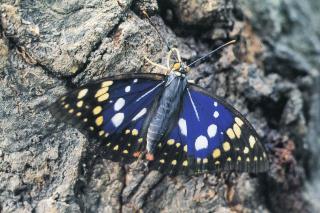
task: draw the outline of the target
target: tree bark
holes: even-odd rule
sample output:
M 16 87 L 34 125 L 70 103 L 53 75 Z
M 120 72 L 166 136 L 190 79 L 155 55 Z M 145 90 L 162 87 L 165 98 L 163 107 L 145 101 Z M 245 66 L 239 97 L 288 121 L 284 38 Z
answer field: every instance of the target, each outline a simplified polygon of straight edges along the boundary
M 70 1 L 22 1 L 2 0 L 0 4 L 0 156 L 0 212 L 130 212 L 134 211 L 155 212 L 307 212 L 317 211 L 317 180 L 309 181 L 318 176 L 315 161 L 319 149 L 320 117 L 319 78 L 320 32 L 318 26 L 320 15 L 316 12 L 320 5 L 316 0 L 300 1 L 244 0 L 162 1 L 148 0 Z M 226 48 L 206 61 L 196 66 L 189 75 L 197 84 L 224 98 L 244 115 L 253 125 L 267 148 L 270 161 L 270 170 L 264 174 L 256 175 L 229 173 L 168 177 L 156 171 L 148 171 L 144 163 L 139 161 L 129 165 L 122 165 L 102 158 L 94 152 L 95 142 L 70 126 L 56 122 L 47 109 L 56 98 L 73 88 L 104 77 L 121 73 L 149 72 L 162 73 L 159 69 L 146 63 L 142 57 L 146 56 L 154 61 L 164 63 L 167 51 L 166 43 L 179 49 L 184 60 L 191 61 L 230 39 L 237 39 L 237 44 Z M 163 38 L 159 35 L 143 15 L 142 10 L 147 12 Z

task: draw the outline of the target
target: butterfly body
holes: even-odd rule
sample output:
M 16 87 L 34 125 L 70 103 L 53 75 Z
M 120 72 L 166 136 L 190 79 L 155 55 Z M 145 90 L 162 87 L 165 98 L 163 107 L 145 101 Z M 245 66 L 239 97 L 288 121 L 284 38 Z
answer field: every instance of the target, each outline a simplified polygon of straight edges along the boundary
M 161 141 L 168 131 L 170 126 L 170 122 L 174 123 L 175 117 L 179 112 L 180 107 L 183 95 L 185 91 L 187 83 L 187 80 L 184 74 L 175 71 L 171 73 L 168 77 L 167 75 L 164 85 L 164 89 L 160 97 L 159 103 L 150 123 L 148 127 L 147 138 L 147 151 L 153 154 L 155 150 L 155 147 L 159 141 Z
M 178 59 L 170 68 L 168 63 L 169 75 L 151 74 L 128 74 L 109 77 L 83 86 L 65 95 L 59 99 L 51 107 L 51 113 L 63 121 L 69 121 L 81 130 L 89 131 L 93 137 L 101 142 L 105 157 L 115 161 L 128 163 L 143 157 L 147 160 L 150 169 L 155 169 L 168 174 L 191 174 L 207 172 L 228 171 L 250 172 L 255 173 L 266 171 L 268 167 L 268 159 L 264 148 L 251 124 L 236 110 L 222 99 L 210 93 L 194 84 L 188 83 L 186 75 L 188 68 L 181 60 L 177 51 Z

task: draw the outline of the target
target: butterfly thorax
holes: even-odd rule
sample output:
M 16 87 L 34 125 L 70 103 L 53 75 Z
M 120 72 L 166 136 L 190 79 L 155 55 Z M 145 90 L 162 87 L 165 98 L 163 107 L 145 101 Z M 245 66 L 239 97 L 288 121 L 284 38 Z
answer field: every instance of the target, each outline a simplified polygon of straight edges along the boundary
M 157 109 L 152 117 L 151 121 L 148 127 L 147 134 L 147 151 L 150 153 L 154 153 L 155 147 L 164 137 L 170 128 L 170 124 L 174 118 L 178 115 L 182 98 L 186 88 L 187 82 L 185 75 L 178 72 L 172 72 L 166 79 L 165 87 L 162 94 L 161 94 Z

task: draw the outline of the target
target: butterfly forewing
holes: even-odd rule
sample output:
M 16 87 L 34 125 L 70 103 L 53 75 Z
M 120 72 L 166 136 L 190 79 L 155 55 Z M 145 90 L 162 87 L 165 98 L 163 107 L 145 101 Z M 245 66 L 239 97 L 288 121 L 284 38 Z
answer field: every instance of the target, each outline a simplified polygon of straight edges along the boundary
M 66 122 L 70 122 L 77 127 L 89 133 L 100 140 L 105 148 L 104 151 L 106 157 L 118 161 L 129 162 L 140 155 L 145 146 L 145 134 L 143 130 L 144 121 L 156 98 L 161 92 L 164 83 L 162 75 L 155 75 L 141 74 L 139 75 L 128 75 L 116 76 L 111 78 L 107 78 L 97 82 L 90 83 L 64 96 L 51 106 L 51 112 L 60 119 Z

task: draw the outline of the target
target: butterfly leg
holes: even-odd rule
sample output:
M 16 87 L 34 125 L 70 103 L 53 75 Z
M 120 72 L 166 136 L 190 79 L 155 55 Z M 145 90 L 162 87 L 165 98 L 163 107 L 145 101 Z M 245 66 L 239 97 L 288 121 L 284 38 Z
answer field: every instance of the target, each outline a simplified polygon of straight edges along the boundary
M 145 56 L 144 57 L 144 58 L 147 62 L 156 67 L 158 67 L 164 70 L 166 70 L 166 75 L 169 70 L 168 68 L 160 64 L 158 64 L 152 61 L 148 58 Z

